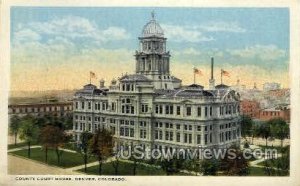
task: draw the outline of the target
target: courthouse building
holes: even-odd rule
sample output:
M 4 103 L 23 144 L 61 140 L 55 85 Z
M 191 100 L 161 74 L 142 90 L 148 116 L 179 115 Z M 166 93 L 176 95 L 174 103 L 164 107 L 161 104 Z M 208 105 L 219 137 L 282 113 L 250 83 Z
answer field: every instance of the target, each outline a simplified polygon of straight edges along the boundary
M 182 86 L 179 78 L 173 76 L 170 71 L 170 53 L 167 49 L 167 38 L 164 37 L 164 32 L 152 14 L 152 18 L 143 28 L 142 33 L 139 38 L 139 48 L 135 54 L 136 65 L 134 74 L 127 74 L 116 80 L 114 78 L 106 88 L 102 79 L 99 87 L 91 84 L 87 84 L 80 90 L 75 93 L 73 105 L 73 129 L 74 139 L 79 141 L 80 135 L 83 131 L 88 131 L 93 132 L 100 128 L 106 128 L 112 131 L 113 135 L 121 145 L 141 144 L 145 147 L 156 148 L 166 148 L 170 147 L 174 148 L 219 147 L 227 147 L 233 144 L 239 144 L 241 129 L 239 107 L 240 95 L 229 87 L 223 84 L 215 86 L 215 81 L 213 75 L 213 58 L 211 63 L 212 69 L 209 90 L 205 90 L 203 86 L 195 84 L 186 86 Z

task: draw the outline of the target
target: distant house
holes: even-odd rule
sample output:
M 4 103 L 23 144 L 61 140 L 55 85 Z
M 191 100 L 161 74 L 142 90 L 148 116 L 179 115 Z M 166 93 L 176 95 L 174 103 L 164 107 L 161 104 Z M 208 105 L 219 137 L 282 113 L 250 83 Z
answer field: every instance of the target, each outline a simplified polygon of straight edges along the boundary
M 260 107 L 259 102 L 251 100 L 242 100 L 240 104 L 241 112 L 244 115 L 246 115 L 252 118 L 257 118 L 259 115 Z
M 277 105 L 277 106 L 265 109 L 259 111 L 259 115 L 258 119 L 265 121 L 276 118 L 281 118 L 285 120 L 288 124 L 290 121 L 290 105 Z
M 54 116 L 66 116 L 64 115 L 72 114 L 73 106 L 72 102 L 47 102 L 45 103 L 36 103 L 16 104 L 12 104 L 8 106 L 8 113 L 10 116 L 15 115 L 17 115 L 21 117 L 29 114 L 35 116 L 53 115 Z

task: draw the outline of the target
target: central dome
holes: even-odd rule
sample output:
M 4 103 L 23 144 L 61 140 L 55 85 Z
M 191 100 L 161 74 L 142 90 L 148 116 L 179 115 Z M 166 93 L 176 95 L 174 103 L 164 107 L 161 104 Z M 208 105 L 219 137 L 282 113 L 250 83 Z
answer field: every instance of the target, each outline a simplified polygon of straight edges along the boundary
M 142 37 L 150 37 L 152 36 L 163 37 L 164 33 L 162 28 L 161 27 L 156 21 L 154 17 L 154 13 L 152 11 L 152 20 L 149 21 L 144 27 L 142 33 Z

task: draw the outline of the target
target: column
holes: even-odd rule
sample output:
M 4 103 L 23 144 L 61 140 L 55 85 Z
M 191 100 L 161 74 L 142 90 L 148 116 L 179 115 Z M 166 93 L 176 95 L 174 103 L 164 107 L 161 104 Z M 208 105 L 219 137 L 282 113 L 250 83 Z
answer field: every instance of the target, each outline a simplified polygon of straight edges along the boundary
M 204 146 L 205 144 L 205 126 L 203 125 L 201 125 L 201 146 Z

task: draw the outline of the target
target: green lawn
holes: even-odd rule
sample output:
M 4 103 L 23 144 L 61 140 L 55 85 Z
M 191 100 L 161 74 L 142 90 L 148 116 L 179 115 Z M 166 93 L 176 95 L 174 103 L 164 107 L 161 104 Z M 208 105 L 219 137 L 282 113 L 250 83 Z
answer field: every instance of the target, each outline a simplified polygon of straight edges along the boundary
M 57 163 L 57 157 L 55 151 L 56 150 L 49 149 L 48 152 L 48 164 L 51 165 L 60 166 L 58 167 L 67 168 L 72 167 L 84 164 L 83 161 L 82 155 L 78 153 L 65 152 L 65 150 L 62 154 L 60 164 Z M 31 149 L 31 155 L 30 159 L 46 163 L 45 162 L 45 151 L 40 148 L 35 148 Z M 21 156 L 27 158 L 27 149 L 25 150 L 21 150 L 13 152 L 10 152 L 10 154 L 15 154 L 13 155 Z M 97 160 L 93 157 L 92 156 L 89 160 L 89 162 L 93 162 Z
M 249 177 L 250 176 L 270 176 L 266 174 L 264 168 L 256 167 L 249 167 L 250 171 Z M 270 175 L 273 176 L 289 176 L 289 172 L 287 171 L 286 171 L 279 170 L 275 171 L 274 175 Z
M 249 167 L 249 172 L 250 170 L 249 176 L 266 176 L 265 171 L 264 173 L 264 168 L 256 167 Z
M 150 167 L 152 166 L 137 165 L 136 174 L 137 175 L 143 176 L 144 175 L 152 176 L 157 175 L 166 175 L 165 171 L 160 168 Z M 119 175 L 133 175 L 133 163 L 125 162 L 120 161 L 119 165 L 118 174 Z M 104 163 L 102 166 L 102 175 L 115 175 L 114 167 L 113 167 L 111 162 L 107 163 Z M 98 175 L 98 165 L 90 167 L 87 168 L 87 174 L 94 175 Z M 175 175 L 189 175 L 187 174 L 183 173 L 179 173 Z M 84 172 L 84 169 L 81 169 L 77 171 Z

